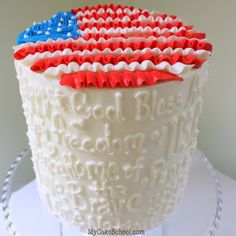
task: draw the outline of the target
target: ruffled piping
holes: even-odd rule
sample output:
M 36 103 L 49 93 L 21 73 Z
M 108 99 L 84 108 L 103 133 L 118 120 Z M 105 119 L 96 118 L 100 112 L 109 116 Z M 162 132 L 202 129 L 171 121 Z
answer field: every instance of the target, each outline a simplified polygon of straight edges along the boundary
M 141 64 L 144 61 L 150 61 L 154 64 L 159 64 L 163 62 L 167 62 L 171 65 L 176 64 L 174 63 L 180 62 L 187 65 L 194 65 L 194 68 L 199 68 L 202 64 L 205 61 L 193 55 L 184 55 L 176 53 L 176 54 L 168 56 L 169 55 L 160 55 L 158 56 L 152 53 L 146 53 L 144 54 L 140 54 L 132 55 L 132 57 L 125 55 L 116 56 L 112 54 L 108 55 L 100 54 L 93 56 L 89 55 L 83 56 L 74 55 L 66 56 L 62 56 L 55 58 L 48 58 L 39 60 L 31 66 L 31 70 L 37 72 L 42 72 L 46 71 L 49 67 L 56 67 L 62 64 L 68 65 L 73 62 L 77 63 L 79 65 L 86 63 L 90 63 L 90 64 L 98 62 L 102 65 L 111 64 L 115 65 L 121 62 L 125 62 L 129 64 L 136 62 Z
M 87 62 L 83 64 L 80 67 L 77 63 L 73 62 L 68 64 L 69 65 L 62 64 L 56 67 L 52 67 L 48 68 L 45 72 L 42 73 L 44 76 L 52 78 L 52 77 L 57 78 L 66 73 L 73 73 L 79 71 L 90 71 L 97 72 L 101 70 L 105 72 L 114 71 L 125 71 L 123 70 L 131 71 L 142 70 L 140 71 L 159 70 L 165 71 L 178 75 L 190 71 L 193 67 L 193 65 L 187 65 L 179 62 L 175 63 L 177 64 L 171 65 L 167 62 L 161 62 L 160 64 L 156 65 L 154 64 L 150 61 L 144 61 L 141 63 L 134 62 L 130 64 L 128 64 L 125 62 L 119 62 L 119 63 L 115 65 L 111 64 L 102 65 L 101 63 L 97 62 L 92 64 Z
M 153 85 L 161 82 L 168 81 L 182 81 L 182 78 L 170 73 L 156 70 L 151 70 L 149 71 L 133 71 L 135 72 L 127 71 L 115 71 L 105 72 L 101 71 L 97 72 L 87 71 L 81 71 L 71 74 L 63 74 L 60 81 L 60 85 L 65 86 L 72 87 L 70 88 L 77 89 L 90 87 L 103 88 L 115 88 L 119 87 L 123 88 L 132 87 L 140 87 L 144 85 Z
M 197 39 L 204 39 L 206 35 L 204 34 L 206 33 L 192 31 L 192 32 L 185 30 L 180 30 L 182 31 L 174 32 L 168 31 L 161 34 L 157 32 L 154 31 L 150 32 L 131 32 L 127 34 L 127 33 L 108 34 L 92 33 L 88 33 L 83 35 L 84 40 L 88 40 L 92 38 L 96 40 L 99 40 L 99 38 L 103 38 L 107 40 L 107 39 L 119 37 L 126 39 L 130 37 L 138 37 L 142 36 L 143 38 L 147 38 L 151 36 L 157 37 L 157 38 L 161 36 L 167 38 L 172 36 L 183 37 L 190 39 L 194 38 Z
M 178 48 L 173 50 L 172 48 L 168 47 L 162 51 L 158 48 L 152 48 L 154 49 L 147 48 L 140 50 L 134 50 L 134 51 L 130 48 L 125 48 L 127 49 L 123 50 L 119 48 L 113 51 L 109 48 L 107 48 L 102 51 L 95 49 L 91 51 L 86 50 L 82 51 L 71 51 L 71 49 L 65 49 L 62 51 L 58 50 L 52 53 L 47 51 L 40 53 L 38 52 L 33 55 L 30 54 L 23 59 L 23 63 L 30 65 L 31 65 L 37 61 L 37 60 L 49 58 L 64 56 L 76 55 L 80 57 L 82 56 L 91 55 L 89 56 L 94 56 L 98 54 L 113 54 L 116 56 L 123 55 L 132 56 L 135 54 L 153 53 L 153 54 L 158 56 L 161 55 L 172 55 L 178 53 L 182 55 L 192 55 L 206 60 L 209 56 L 210 54 L 211 53 L 205 50 L 198 50 L 196 51 L 191 48 L 188 48 L 184 49 Z
M 73 9 L 70 11 L 74 14 L 78 16 L 77 17 L 81 15 L 83 16 L 93 14 L 94 12 L 100 14 L 102 14 L 106 12 L 115 13 L 122 13 L 122 12 L 126 13 L 130 15 L 134 14 L 138 12 L 145 14 L 147 13 L 151 15 L 158 16 L 162 18 L 164 20 L 168 17 L 176 20 L 177 16 L 168 14 L 164 14 L 157 11 L 150 12 L 147 10 L 140 8 L 135 8 L 132 6 L 128 6 L 116 5 L 112 4 L 108 5 L 107 4 L 103 5 L 99 4 L 99 5 L 91 7 L 86 6 L 85 8 L 81 8 Z
M 90 29 L 95 27 L 96 28 L 98 29 L 103 28 L 109 29 L 110 28 L 116 28 L 120 27 L 122 28 L 129 27 L 127 28 L 136 27 L 144 27 L 142 28 L 149 26 L 152 28 L 154 28 L 159 27 L 160 29 L 167 28 L 172 29 L 170 28 L 175 27 L 179 28 L 183 26 L 187 28 L 188 30 L 193 28 L 193 26 L 187 26 L 181 21 L 170 22 L 166 22 L 162 23 L 157 21 L 158 22 L 150 22 L 134 21 L 121 22 L 123 21 L 116 22 L 113 22 L 109 21 L 111 22 L 105 22 L 101 23 L 97 22 L 86 22 L 81 25 L 80 26 L 80 30 L 82 30 L 82 31 L 88 28 Z
M 126 11 L 124 10 L 129 9 L 131 11 L 138 10 L 143 12 L 148 11 L 140 8 L 135 8 L 132 6 L 125 6 L 118 4 L 120 5 L 108 4 L 110 5 L 105 4 L 103 5 L 99 4 L 96 6 L 86 6 L 83 8 L 72 9 L 71 12 L 76 15 L 79 13 L 84 14 L 85 14 L 88 10 L 91 14 L 93 10 L 94 11 L 98 12 L 100 9 L 104 9 L 105 12 L 110 9 L 114 12 L 117 12 L 119 10 Z
M 111 18 L 113 20 L 121 20 L 125 17 L 129 17 L 129 19 L 133 21 L 134 20 L 136 20 L 140 17 L 138 16 L 143 16 L 147 18 L 151 15 L 147 12 L 139 13 L 141 12 L 130 15 L 128 14 L 123 12 L 121 13 L 112 13 L 106 12 L 102 14 L 100 14 L 93 12 L 94 13 L 83 15 L 83 16 L 81 15 L 77 17 L 77 20 L 83 22 L 85 18 L 86 22 L 87 21 L 93 20 L 98 21 L 101 19 L 106 21 L 107 19 Z
M 183 49 L 188 48 L 192 48 L 195 50 L 201 50 L 212 51 L 212 46 L 209 42 L 205 41 L 200 41 L 196 39 L 179 39 L 176 41 L 160 42 L 156 39 L 151 41 L 145 41 L 127 42 L 117 41 L 119 42 L 109 40 L 109 42 L 105 43 L 101 43 L 93 44 L 95 43 L 80 44 L 76 44 L 70 40 L 68 43 L 43 43 L 33 46 L 22 48 L 18 50 L 14 53 L 14 58 L 17 60 L 21 60 L 30 54 L 34 54 L 38 52 L 43 52 L 48 51 L 52 53 L 58 50 L 62 51 L 68 48 L 74 51 L 83 51 L 85 50 L 92 51 L 95 49 L 102 51 L 109 47 L 113 51 L 120 47 L 123 51 L 127 48 L 131 48 L 133 50 L 141 50 L 145 48 L 159 48 L 162 52 L 166 48 L 170 47 L 173 49 L 179 48 Z

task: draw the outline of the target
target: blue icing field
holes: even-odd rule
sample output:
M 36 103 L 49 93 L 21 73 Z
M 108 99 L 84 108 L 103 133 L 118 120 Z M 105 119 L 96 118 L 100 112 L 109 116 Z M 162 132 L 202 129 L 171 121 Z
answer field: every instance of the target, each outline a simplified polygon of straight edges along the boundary
M 77 23 L 76 16 L 70 12 L 59 12 L 50 19 L 42 22 L 36 23 L 31 27 L 20 33 L 16 41 L 18 45 L 24 43 L 30 42 L 45 41 L 49 39 L 51 39 L 55 40 L 59 38 L 65 39 L 72 38 L 76 38 L 81 36 L 80 32 L 79 32 Z

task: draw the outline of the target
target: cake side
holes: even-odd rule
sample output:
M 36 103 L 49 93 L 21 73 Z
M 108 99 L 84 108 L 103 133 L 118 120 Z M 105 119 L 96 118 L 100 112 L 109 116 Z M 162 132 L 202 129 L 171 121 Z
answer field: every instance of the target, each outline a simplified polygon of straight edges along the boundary
M 39 191 L 43 200 L 50 209 L 60 220 L 72 223 L 85 232 L 90 228 L 150 229 L 157 226 L 168 217 L 175 208 L 182 194 L 186 182 L 191 149 L 196 146 L 197 130 L 197 125 L 202 103 L 202 92 L 206 79 L 207 69 L 205 64 L 201 69 L 193 70 L 181 75 L 185 79 L 181 82 L 171 82 L 138 88 L 100 89 L 83 89 L 77 90 L 60 86 L 55 86 L 57 80 L 52 80 L 32 71 L 27 67 L 16 61 L 16 65 L 23 105 L 28 127 L 28 133 Z

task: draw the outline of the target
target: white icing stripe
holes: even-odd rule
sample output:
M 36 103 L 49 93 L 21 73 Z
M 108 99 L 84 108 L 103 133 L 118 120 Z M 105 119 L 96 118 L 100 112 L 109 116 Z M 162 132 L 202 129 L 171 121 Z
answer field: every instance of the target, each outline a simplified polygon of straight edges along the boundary
M 83 31 L 81 31 L 83 35 L 90 33 L 95 34 L 118 34 L 122 33 L 126 34 L 133 33 L 140 33 L 144 34 L 154 32 L 156 32 L 161 35 L 169 32 L 176 33 L 177 33 L 182 30 L 186 30 L 187 29 L 183 26 L 179 28 L 175 27 L 169 28 L 171 29 L 167 28 L 160 29 L 159 27 L 151 28 L 150 26 L 142 27 L 136 27 L 134 26 L 130 28 L 128 27 L 122 28 L 120 27 L 116 28 L 110 27 L 112 28 L 107 29 L 103 27 L 99 29 L 98 29 L 95 27 L 94 27 L 90 29 L 88 28 Z M 189 33 L 197 32 L 195 30 L 188 30 Z
M 59 78 L 62 74 L 72 73 L 78 71 L 94 71 L 92 72 L 103 71 L 107 72 L 110 71 L 121 71 L 126 70 L 130 71 L 141 70 L 143 71 L 155 69 L 167 71 L 174 74 L 178 75 L 184 72 L 189 71 L 193 68 L 194 65 L 187 65 L 180 62 L 178 62 L 172 65 L 167 62 L 160 62 L 162 63 L 156 65 L 151 62 L 150 60 L 146 60 L 141 63 L 135 62 L 128 64 L 125 62 L 120 62 L 115 65 L 111 64 L 102 65 L 102 64 L 97 62 L 93 63 L 92 64 L 87 62 L 82 64 L 81 66 L 74 62 L 67 64 L 69 65 L 61 64 L 56 67 L 51 67 L 47 69 L 47 70 L 43 72 L 43 75 L 47 76 L 51 76 Z
M 179 18 L 174 19 L 170 17 L 169 16 L 164 19 L 162 17 L 158 16 L 157 17 L 153 16 L 149 16 L 147 17 L 143 15 L 141 15 L 136 19 L 132 20 L 132 22 L 141 21 L 139 22 L 148 23 L 158 22 L 162 24 L 167 23 L 172 23 L 176 22 L 180 20 Z M 107 17 L 106 19 L 100 18 L 96 19 L 94 18 L 89 18 L 83 17 L 83 19 L 77 21 L 78 24 L 89 23 L 101 23 L 114 22 L 118 22 L 122 21 L 123 22 L 127 22 L 131 21 L 131 18 L 128 16 L 124 16 L 122 19 L 118 18 Z
M 153 55 L 172 55 L 178 53 L 184 55 L 193 55 L 199 58 L 206 60 L 210 54 L 210 52 L 205 50 L 196 50 L 196 51 L 191 48 L 181 49 L 182 48 L 173 49 L 169 47 L 170 48 L 167 48 L 162 51 L 158 48 L 150 49 L 152 48 L 147 48 L 140 50 L 132 50 L 131 48 L 127 48 L 123 50 L 119 48 L 113 51 L 109 48 L 104 49 L 103 51 L 96 49 L 95 49 L 91 51 L 87 50 L 79 51 L 72 51 L 72 50 L 68 48 L 62 51 L 56 51 L 52 53 L 48 51 L 42 53 L 38 52 L 36 54 L 32 55 L 31 54 L 22 60 L 22 62 L 27 64 L 30 65 L 34 64 L 35 62 L 41 59 L 51 58 L 55 58 L 61 56 L 71 55 L 84 56 L 89 55 L 93 56 L 99 54 L 108 55 L 106 54 L 111 54 L 119 56 L 120 55 L 126 55 L 131 56 L 135 54 L 142 54 L 150 52 L 155 54 Z

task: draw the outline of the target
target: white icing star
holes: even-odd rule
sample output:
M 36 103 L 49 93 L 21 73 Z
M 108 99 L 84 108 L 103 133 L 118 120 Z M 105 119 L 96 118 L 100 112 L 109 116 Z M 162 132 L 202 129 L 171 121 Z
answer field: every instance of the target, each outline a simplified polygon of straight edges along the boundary
M 62 28 L 57 28 L 57 32 L 61 32 L 62 30 Z
M 71 31 L 70 33 L 69 31 L 67 34 L 68 37 L 71 37 L 72 35 Z

